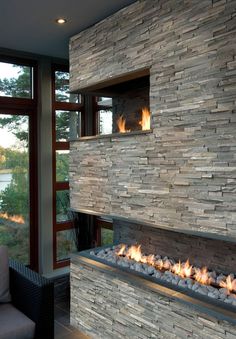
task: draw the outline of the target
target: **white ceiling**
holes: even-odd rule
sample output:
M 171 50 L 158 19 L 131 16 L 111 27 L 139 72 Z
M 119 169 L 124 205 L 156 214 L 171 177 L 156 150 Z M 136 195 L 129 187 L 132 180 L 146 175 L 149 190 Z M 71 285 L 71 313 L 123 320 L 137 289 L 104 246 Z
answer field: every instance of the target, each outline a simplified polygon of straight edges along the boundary
M 68 46 L 70 37 L 110 15 L 122 8 L 136 1 L 134 0 L 42 0 L 0 0 L 0 47 L 39 54 L 62 58 L 68 58 Z M 64 25 L 57 25 L 54 20 L 59 17 L 64 17 L 69 21 Z

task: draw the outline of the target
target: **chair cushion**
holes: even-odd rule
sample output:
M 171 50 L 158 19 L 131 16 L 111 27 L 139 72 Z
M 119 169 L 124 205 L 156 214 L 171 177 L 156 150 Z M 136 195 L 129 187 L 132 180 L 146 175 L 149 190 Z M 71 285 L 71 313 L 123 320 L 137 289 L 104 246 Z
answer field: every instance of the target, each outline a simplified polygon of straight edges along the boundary
M 0 303 L 2 303 L 9 302 L 11 299 L 9 289 L 9 268 L 8 255 L 8 251 L 6 246 L 0 246 Z
M 35 328 L 35 323 L 18 310 L 12 305 L 12 304 L 9 303 L 5 304 L 0 304 L 0 339 L 30 339 L 34 338 Z

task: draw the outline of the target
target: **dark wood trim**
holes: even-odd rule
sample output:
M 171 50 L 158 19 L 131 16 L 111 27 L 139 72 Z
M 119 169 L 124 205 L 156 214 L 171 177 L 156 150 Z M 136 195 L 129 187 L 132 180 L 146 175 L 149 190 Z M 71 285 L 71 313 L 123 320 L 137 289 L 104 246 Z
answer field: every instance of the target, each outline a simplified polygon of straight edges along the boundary
M 98 106 L 99 108 L 96 97 L 94 96 L 92 97 L 93 109 L 93 135 L 95 135 L 99 134 L 99 130 L 98 113 Z
M 55 269 L 67 266 L 70 264 L 70 260 L 57 261 L 57 232 L 73 228 L 73 221 L 57 222 L 56 217 L 56 195 L 57 191 L 65 190 L 69 190 L 69 182 L 56 182 L 56 151 L 61 150 L 70 150 L 70 145 L 69 141 L 56 141 L 56 110 L 69 111 L 76 111 L 81 112 L 81 121 L 84 114 L 84 108 L 82 103 L 59 102 L 55 100 L 55 71 L 69 72 L 69 69 L 67 65 L 59 65 L 54 64 L 52 67 L 52 73 L 51 77 L 52 81 L 52 154 L 53 174 L 52 172 L 53 184 L 53 268 Z M 81 133 L 83 133 L 85 127 L 81 126 Z
M 34 99 L 17 98 L 7 97 L 0 96 L 0 104 L 2 109 L 10 107 L 11 109 L 22 110 L 31 110 L 36 108 L 37 104 L 36 100 Z
M 98 111 L 103 110 L 113 109 L 112 108 L 112 106 L 108 106 L 102 105 L 97 104 L 97 109 Z
M 15 64 L 21 66 L 37 67 L 37 61 L 36 61 L 32 59 L 27 59 L 19 57 L 11 56 L 7 54 L 0 53 L 0 62 L 10 63 Z
M 64 230 L 68 230 L 73 228 L 73 222 L 69 220 L 68 221 L 58 222 L 56 223 L 55 227 L 54 231 L 55 229 L 55 232 L 63 231 Z
M 56 193 L 57 191 L 68 190 L 69 190 L 69 182 L 67 181 L 63 182 L 59 182 L 55 181 L 55 189 Z
M 61 141 L 56 141 L 55 143 L 54 141 L 55 147 L 56 152 L 58 150 L 69 150 L 70 148 L 69 140 L 67 143 L 67 141 L 63 141 L 59 142 Z M 56 138 L 56 134 L 55 132 L 55 136 Z
M 39 260 L 38 253 L 38 221 L 38 173 L 37 140 L 37 118 L 36 114 L 29 117 L 30 121 L 30 131 L 29 135 L 30 143 L 30 159 L 29 163 L 30 181 L 30 234 L 30 265 L 34 270 L 38 271 Z
M 112 230 L 113 228 L 113 223 L 112 221 L 108 221 L 99 217 L 97 217 L 96 220 L 96 225 L 100 227 L 110 229 Z
M 62 268 L 70 265 L 70 261 L 69 259 L 65 259 L 67 260 L 56 261 L 54 265 L 54 269 Z
M 101 246 L 101 228 L 104 228 L 112 230 L 113 228 L 113 222 L 111 221 L 106 220 L 100 217 L 95 217 L 95 226 L 96 242 L 97 246 Z
M 83 105 L 79 103 L 62 102 L 58 102 L 58 101 L 54 103 L 55 110 L 70 111 L 81 111 L 79 110 L 83 109 Z

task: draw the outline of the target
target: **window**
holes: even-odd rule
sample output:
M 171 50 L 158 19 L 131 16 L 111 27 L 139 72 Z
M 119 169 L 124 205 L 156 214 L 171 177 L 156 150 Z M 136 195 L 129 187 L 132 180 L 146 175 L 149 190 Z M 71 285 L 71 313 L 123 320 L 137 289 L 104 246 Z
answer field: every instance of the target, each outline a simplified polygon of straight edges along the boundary
M 53 149 L 53 230 L 54 268 L 62 267 L 69 264 L 70 252 L 75 249 L 75 244 L 72 229 L 73 228 L 72 215 L 69 209 L 70 205 L 69 192 L 69 141 L 77 138 L 83 134 L 83 129 L 81 123 L 83 116 L 84 108 L 81 95 L 69 94 L 69 76 L 68 67 L 56 65 L 52 69 L 53 89 L 52 97 L 53 99 L 52 107 L 53 106 L 52 117 L 53 139 L 52 141 Z
M 0 61 L 0 95 L 4 97 L 23 98 L 33 99 L 33 67 L 25 65 L 20 65 L 15 63 L 3 62 Z
M 106 219 L 100 218 L 96 218 L 96 222 L 97 238 L 97 242 L 98 246 L 113 245 L 113 236 L 114 234 L 112 221 Z
M 95 101 L 97 105 L 97 133 L 101 135 L 110 134 L 114 133 L 113 132 L 113 119 L 112 102 L 112 98 L 106 97 L 97 97 Z
M 10 59 L 8 60 L 0 60 L 0 171 L 0 243 L 8 246 L 10 256 L 26 264 L 30 265 L 33 269 L 37 269 L 38 264 L 37 209 L 37 146 L 36 142 L 37 138 L 37 119 L 35 81 L 36 64 L 29 62 Z

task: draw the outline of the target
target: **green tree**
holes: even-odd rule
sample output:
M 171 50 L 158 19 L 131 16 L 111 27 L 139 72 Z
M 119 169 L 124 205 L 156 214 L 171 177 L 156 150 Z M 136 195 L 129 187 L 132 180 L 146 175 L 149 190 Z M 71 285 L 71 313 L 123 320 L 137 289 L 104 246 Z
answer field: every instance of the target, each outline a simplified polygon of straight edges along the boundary
M 57 171 L 56 176 L 56 180 L 59 181 L 66 181 L 68 180 L 69 166 L 69 154 L 67 153 L 58 153 L 56 159 L 56 169 Z
M 18 76 L 19 77 L 12 78 L 8 78 L 0 79 L 0 92 L 4 93 L 6 97 L 7 96 L 25 98 L 31 98 L 32 96 L 31 90 L 32 88 L 32 78 L 31 71 L 32 73 L 31 67 L 25 66 L 17 66 L 17 65 L 14 67 L 19 67 Z
M 24 219 L 28 219 L 29 208 L 28 177 L 27 173 L 21 168 L 16 168 L 12 175 L 11 183 L 0 193 L 1 211 L 10 215 L 23 215 Z
M 0 170 L 1 170 L 6 168 L 6 161 L 5 150 L 4 148 L 0 146 Z

